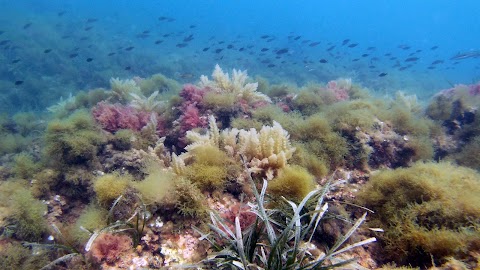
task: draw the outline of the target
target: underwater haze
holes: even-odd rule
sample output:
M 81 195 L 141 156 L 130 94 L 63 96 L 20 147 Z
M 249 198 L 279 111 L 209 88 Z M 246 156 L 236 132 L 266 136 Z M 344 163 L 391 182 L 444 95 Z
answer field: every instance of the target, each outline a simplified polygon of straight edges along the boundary
M 480 25 L 478 21 L 480 2 L 473 0 L 451 1 L 446 0 L 408 1 L 369 0 L 359 1 L 178 1 L 136 1 L 10 0 L 1 0 L 0 30 L 0 111 L 10 114 L 20 111 L 41 111 L 80 90 L 109 86 L 109 78 L 147 77 L 158 72 L 183 83 L 197 81 L 201 74 L 210 74 L 216 63 L 227 69 L 235 68 L 248 71 L 252 77 L 261 76 L 272 82 L 304 85 L 310 82 L 326 82 L 345 76 L 381 95 L 390 94 L 400 90 L 426 100 L 434 93 L 456 84 L 477 82 L 480 78 Z

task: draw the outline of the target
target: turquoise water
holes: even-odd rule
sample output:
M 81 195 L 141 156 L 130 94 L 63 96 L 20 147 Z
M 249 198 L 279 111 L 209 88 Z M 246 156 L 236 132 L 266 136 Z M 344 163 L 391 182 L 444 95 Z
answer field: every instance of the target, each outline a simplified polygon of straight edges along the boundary
M 21 110 L 43 111 L 49 106 L 77 91 L 108 86 L 110 77 L 131 78 L 135 76 L 146 77 L 156 73 L 162 73 L 183 83 L 197 81 L 201 74 L 210 74 L 216 62 L 227 70 L 233 68 L 246 69 L 252 77 L 261 76 L 274 83 L 289 83 L 301 86 L 309 82 L 324 82 L 341 77 L 347 77 L 381 95 L 401 90 L 426 99 L 436 92 L 457 83 L 470 83 L 479 81 L 480 58 L 472 57 L 459 60 L 451 60 L 456 54 L 479 50 L 480 25 L 477 21 L 480 8 L 479 1 L 413 1 L 192 1 L 55 1 L 0 0 L 0 36 L 0 111 L 11 113 Z

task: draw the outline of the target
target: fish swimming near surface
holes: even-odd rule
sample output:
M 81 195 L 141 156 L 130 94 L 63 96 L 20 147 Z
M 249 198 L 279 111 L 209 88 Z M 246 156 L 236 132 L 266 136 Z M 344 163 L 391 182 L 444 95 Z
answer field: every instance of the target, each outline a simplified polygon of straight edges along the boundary
M 452 60 L 461 60 L 469 58 L 476 58 L 480 57 L 480 51 L 476 50 L 478 51 L 472 51 L 460 53 L 458 53 L 449 59 Z

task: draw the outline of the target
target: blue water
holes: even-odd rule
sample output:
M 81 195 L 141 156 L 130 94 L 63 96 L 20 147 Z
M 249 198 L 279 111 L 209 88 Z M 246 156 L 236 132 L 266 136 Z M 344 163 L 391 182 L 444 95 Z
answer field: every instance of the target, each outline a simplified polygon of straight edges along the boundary
M 203 74 L 210 74 L 216 62 L 226 69 L 247 69 L 252 77 L 263 76 L 273 83 L 287 83 L 301 86 L 309 82 L 323 83 L 341 77 L 351 77 L 354 81 L 381 95 L 401 90 L 426 99 L 436 92 L 457 83 L 471 83 L 480 80 L 480 58 L 470 58 L 458 61 L 450 60 L 456 53 L 480 49 L 479 1 L 471 0 L 454 1 L 440 0 L 314 1 L 163 1 L 134 1 L 52 0 L 46 1 L 0 0 L 0 62 L 0 111 L 10 113 L 21 110 L 42 110 L 72 93 L 97 87 L 107 87 L 110 77 L 131 78 L 135 76 L 147 77 L 156 73 L 162 73 L 183 83 L 194 82 Z M 404 61 L 412 56 L 419 59 L 409 62 Z M 279 54 L 280 49 L 286 49 L 287 53 Z M 350 40 L 342 47 L 342 41 Z M 444 62 L 432 65 L 436 60 Z

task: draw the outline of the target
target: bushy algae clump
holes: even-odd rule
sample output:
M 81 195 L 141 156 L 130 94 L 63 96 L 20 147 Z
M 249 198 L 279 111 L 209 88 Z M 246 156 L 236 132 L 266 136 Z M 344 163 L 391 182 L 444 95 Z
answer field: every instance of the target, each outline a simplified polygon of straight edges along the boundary
M 444 163 L 417 163 L 410 168 L 382 171 L 372 176 L 367 186 L 362 189 L 358 195 L 356 202 L 375 211 L 369 222 L 369 226 L 383 228 L 385 232 L 381 237 L 381 242 L 384 247 L 384 253 L 377 256 L 384 260 L 423 267 L 430 264 L 432 260 L 436 263 L 443 262 L 449 257 L 462 259 L 472 255 L 468 252 L 480 249 L 480 201 L 477 196 L 480 192 L 480 175 L 473 170 L 443 162 Z

